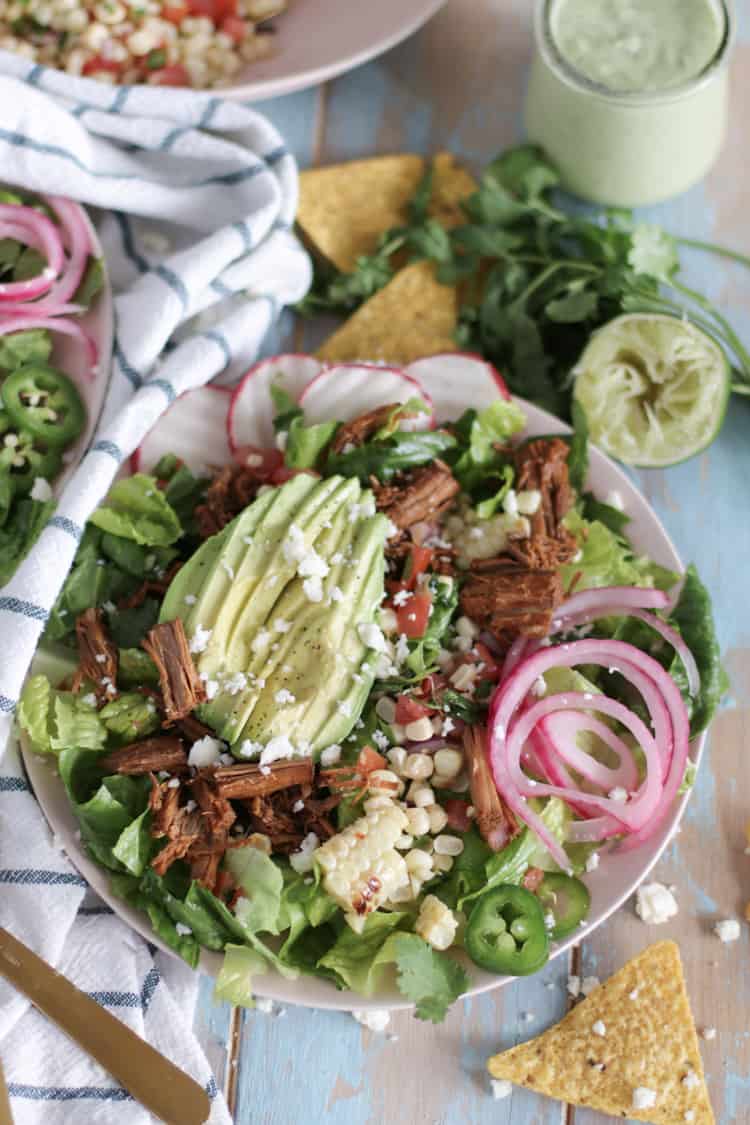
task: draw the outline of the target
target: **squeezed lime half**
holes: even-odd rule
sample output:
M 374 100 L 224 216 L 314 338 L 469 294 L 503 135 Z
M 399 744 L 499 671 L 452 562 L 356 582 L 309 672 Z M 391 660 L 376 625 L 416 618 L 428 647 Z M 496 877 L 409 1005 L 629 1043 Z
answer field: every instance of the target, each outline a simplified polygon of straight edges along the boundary
M 588 421 L 591 439 L 603 450 L 623 462 L 640 467 L 662 467 L 676 464 L 702 451 L 715 439 L 723 423 L 731 388 L 731 369 L 721 347 L 709 336 L 686 319 L 654 314 L 626 314 L 606 324 L 593 335 L 574 369 L 574 395 L 583 408 Z

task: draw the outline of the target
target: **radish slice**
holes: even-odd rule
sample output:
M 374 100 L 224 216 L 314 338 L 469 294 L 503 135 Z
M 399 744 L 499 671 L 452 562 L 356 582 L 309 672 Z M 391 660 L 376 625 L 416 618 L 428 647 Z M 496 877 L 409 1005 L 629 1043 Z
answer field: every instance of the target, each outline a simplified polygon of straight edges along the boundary
M 243 445 L 250 445 L 260 448 L 274 446 L 275 438 L 273 419 L 275 412 L 270 392 L 271 384 L 277 384 L 296 400 L 308 385 L 323 369 L 323 365 L 314 357 L 294 354 L 283 354 L 261 360 L 249 369 L 233 392 L 227 419 L 228 441 L 232 452 Z
M 454 421 L 469 407 L 481 409 L 491 405 L 500 397 L 509 400 L 511 396 L 499 372 L 489 363 L 480 357 L 465 353 L 440 353 L 414 362 L 405 368 L 405 374 L 416 379 L 432 399 L 437 423 Z
M 324 369 L 308 384 L 299 397 L 299 405 L 304 409 L 306 424 L 315 424 L 333 419 L 348 422 L 362 414 L 391 403 L 403 403 L 415 398 L 422 399 L 429 409 L 429 413 L 422 413 L 404 423 L 402 428 L 427 429 L 433 424 L 432 400 L 417 380 L 400 369 L 369 364 L 335 365 Z
M 210 468 L 223 466 L 231 461 L 231 452 L 227 438 L 226 418 L 231 392 L 228 388 L 207 386 L 195 389 L 179 397 L 160 418 L 131 457 L 132 472 L 150 472 L 165 454 L 175 454 L 194 472 L 202 473 Z

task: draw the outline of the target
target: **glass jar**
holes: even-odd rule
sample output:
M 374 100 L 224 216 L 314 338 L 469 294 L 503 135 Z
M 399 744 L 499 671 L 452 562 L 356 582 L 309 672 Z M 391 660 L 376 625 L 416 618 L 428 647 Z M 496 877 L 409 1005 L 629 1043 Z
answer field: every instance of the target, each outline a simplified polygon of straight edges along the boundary
M 630 207 L 655 203 L 681 193 L 703 178 L 716 160 L 726 135 L 729 97 L 728 61 L 734 36 L 733 12 L 726 0 L 711 0 L 723 20 L 724 33 L 718 50 L 708 66 L 690 80 L 669 90 L 641 92 L 614 92 L 584 76 L 564 59 L 555 40 L 552 21 L 557 0 L 537 0 L 535 19 L 535 47 L 525 112 L 528 137 L 543 147 L 559 167 L 565 188 L 598 204 Z

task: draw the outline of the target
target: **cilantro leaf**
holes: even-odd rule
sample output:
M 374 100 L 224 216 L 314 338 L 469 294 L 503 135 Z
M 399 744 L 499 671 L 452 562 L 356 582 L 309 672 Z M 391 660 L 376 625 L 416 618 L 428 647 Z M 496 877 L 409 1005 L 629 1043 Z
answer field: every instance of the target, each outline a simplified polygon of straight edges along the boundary
M 416 1018 L 438 1023 L 443 1020 L 450 1005 L 468 989 L 470 981 L 466 970 L 449 956 L 437 952 L 421 938 L 415 934 L 398 934 L 394 940 L 398 987 L 402 994 L 416 1005 Z

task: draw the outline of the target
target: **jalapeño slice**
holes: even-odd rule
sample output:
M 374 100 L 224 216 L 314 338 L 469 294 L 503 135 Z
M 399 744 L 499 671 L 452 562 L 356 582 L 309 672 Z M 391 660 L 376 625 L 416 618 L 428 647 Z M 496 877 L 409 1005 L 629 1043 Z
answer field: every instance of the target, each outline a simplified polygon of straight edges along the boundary
M 559 940 L 573 932 L 588 914 L 590 903 L 590 895 L 588 889 L 581 880 L 559 873 L 546 873 L 537 891 L 544 915 L 551 913 L 555 921 L 549 932 L 552 940 Z
M 85 423 L 85 409 L 77 389 L 68 377 L 54 368 L 39 364 L 27 364 L 8 376 L 0 389 L 3 406 L 12 422 L 49 446 L 60 447 L 69 444 L 81 433 Z
M 549 941 L 545 927 L 542 907 L 537 897 L 526 889 L 515 885 L 503 884 L 481 897 L 477 902 L 468 920 L 465 937 L 465 949 L 476 964 L 490 972 L 515 976 L 529 975 L 539 970 L 548 961 Z

